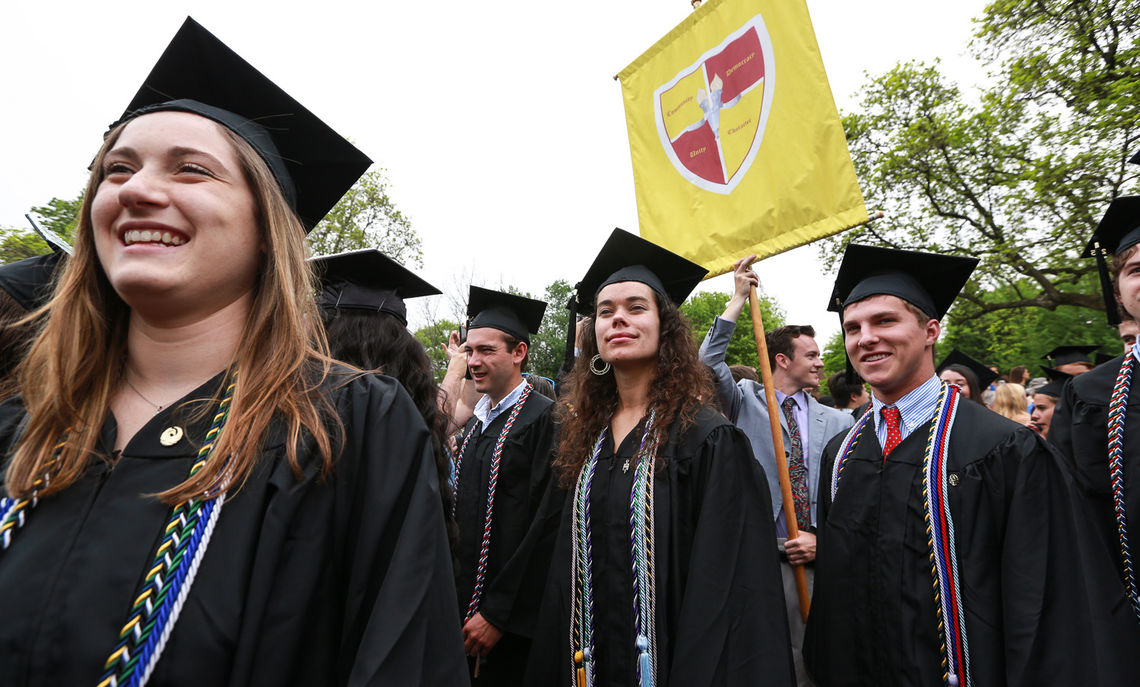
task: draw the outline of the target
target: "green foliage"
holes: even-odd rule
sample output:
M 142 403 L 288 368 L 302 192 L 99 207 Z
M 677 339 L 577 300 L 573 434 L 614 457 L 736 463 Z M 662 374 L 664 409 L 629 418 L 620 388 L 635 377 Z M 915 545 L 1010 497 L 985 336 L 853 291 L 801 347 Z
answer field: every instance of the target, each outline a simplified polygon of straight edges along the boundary
M 376 168 L 363 175 L 308 236 L 308 242 L 313 255 L 325 255 L 363 248 L 376 248 L 401 264 L 422 267 L 422 242 L 410 222 L 396 207 L 388 195 L 388 181 L 382 168 Z
M 710 329 L 716 317 L 722 314 L 730 298 L 730 294 L 718 292 L 703 292 L 692 295 L 679 309 L 689 319 L 695 344 L 699 346 Z M 735 333 L 726 352 L 725 360 L 728 365 L 747 365 L 755 368 L 759 374 L 759 362 L 755 342 L 750 308 L 746 304 L 738 319 Z M 765 330 L 770 331 L 786 324 L 786 315 L 776 299 L 763 293 L 759 295 L 761 314 Z
M 71 200 L 54 198 L 45 205 L 33 207 L 30 211 L 41 226 L 56 233 L 69 242 L 74 242 L 74 233 L 82 200 L 82 193 Z M 7 263 L 47 253 L 51 248 L 28 226 L 18 228 L 0 227 L 0 263 Z
M 557 379 L 557 374 L 562 364 L 565 352 L 566 334 L 569 315 L 566 305 L 573 288 L 567 281 L 559 279 L 546 287 L 542 300 L 548 303 L 539 331 L 531 337 L 531 343 L 529 351 L 529 372 L 552 379 Z
M 820 394 L 830 394 L 827 381 L 834 373 L 846 370 L 846 357 L 844 339 L 841 331 L 836 331 L 823 348 L 821 357 L 824 363 L 820 390 Z
M 966 95 L 940 73 L 938 64 L 903 63 L 870 81 L 858 111 L 844 118 L 853 160 L 870 208 L 886 210 L 887 217 L 821 244 L 821 258 L 832 265 L 848 241 L 979 257 L 981 262 L 952 315 L 960 328 L 993 326 L 983 360 L 1030 354 L 1017 340 L 991 337 L 1036 337 L 1012 327 L 1014 322 L 1043 326 L 1051 322 L 1103 321 L 1094 261 L 1077 258 L 1112 198 L 1138 190 L 1138 168 L 1124 163 L 1140 144 L 1140 13 L 1136 1 L 997 0 L 988 6 L 975 34 L 974 52 L 991 67 L 991 85 Z M 1067 344 L 1074 336 L 1058 332 Z
M 415 331 L 414 336 L 424 347 L 431 362 L 434 376 L 437 383 L 441 382 L 446 372 L 449 361 L 448 357 L 443 347 L 447 344 L 450 332 L 458 330 L 460 323 L 448 320 L 439 320 Z
M 1058 345 L 1099 345 L 1104 353 L 1118 356 L 1122 348 L 1117 330 L 1107 325 L 1103 315 L 1086 308 L 1071 306 L 1061 306 L 1056 309 L 1028 308 L 1013 312 L 1007 311 L 984 313 L 976 317 L 965 317 L 954 311 L 947 320 L 944 336 L 938 345 L 938 355 L 940 359 L 956 348 L 989 365 L 996 365 L 1002 373 L 1008 373 L 1013 366 L 1026 365 L 1033 377 L 1042 376 L 1042 371 L 1037 367 L 1045 362 L 1041 356 Z M 984 294 L 996 300 L 1007 297 L 1003 293 Z

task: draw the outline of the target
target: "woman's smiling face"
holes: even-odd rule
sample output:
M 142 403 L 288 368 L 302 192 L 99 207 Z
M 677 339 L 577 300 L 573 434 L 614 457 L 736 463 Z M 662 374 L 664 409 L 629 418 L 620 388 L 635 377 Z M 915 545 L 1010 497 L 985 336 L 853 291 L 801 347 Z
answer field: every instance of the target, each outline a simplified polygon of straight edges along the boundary
M 102 161 L 102 179 L 95 192 L 91 213 L 96 251 L 107 278 L 123 300 L 133 307 L 163 307 L 172 317 L 187 309 L 212 312 L 253 291 L 262 252 L 256 204 L 235 149 L 219 124 L 195 114 L 171 111 L 147 114 L 130 121 Z

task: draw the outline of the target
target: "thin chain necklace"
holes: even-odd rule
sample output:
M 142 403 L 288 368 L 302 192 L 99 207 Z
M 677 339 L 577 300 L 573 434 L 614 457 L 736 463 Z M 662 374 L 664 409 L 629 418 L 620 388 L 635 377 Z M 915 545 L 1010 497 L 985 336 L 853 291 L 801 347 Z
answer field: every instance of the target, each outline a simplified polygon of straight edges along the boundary
M 130 381 L 128 377 L 124 374 L 123 379 L 130 389 L 134 391 L 139 397 L 154 408 L 156 413 L 161 411 L 165 406 L 152 401 L 148 398 L 136 387 Z

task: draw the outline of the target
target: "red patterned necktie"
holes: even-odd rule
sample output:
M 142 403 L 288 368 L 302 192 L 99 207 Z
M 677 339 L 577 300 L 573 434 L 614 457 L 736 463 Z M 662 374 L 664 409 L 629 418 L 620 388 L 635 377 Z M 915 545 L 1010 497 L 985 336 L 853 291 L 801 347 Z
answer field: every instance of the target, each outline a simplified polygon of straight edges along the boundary
M 880 412 L 881 417 L 886 424 L 887 430 L 887 437 L 883 450 L 884 460 L 902 440 L 900 427 L 901 413 L 896 407 L 883 407 Z

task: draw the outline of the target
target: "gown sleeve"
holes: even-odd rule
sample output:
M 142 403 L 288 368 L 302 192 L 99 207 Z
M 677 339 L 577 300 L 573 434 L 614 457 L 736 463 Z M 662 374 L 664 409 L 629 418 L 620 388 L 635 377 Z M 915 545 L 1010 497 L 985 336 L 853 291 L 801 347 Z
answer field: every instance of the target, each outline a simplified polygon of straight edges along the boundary
M 754 460 L 748 438 L 738 429 L 725 423 L 712 430 L 694 458 L 694 469 L 702 471 L 703 487 L 691 545 L 685 589 L 676 618 L 676 639 L 668 684 L 690 686 L 793 685 L 794 677 L 787 622 L 769 492 L 763 468 Z
M 428 430 L 407 393 L 393 379 L 368 375 L 355 379 L 329 394 L 343 427 L 340 453 L 331 474 L 323 478 L 311 450 L 302 456 L 305 476 L 298 480 L 285 460 L 276 461 L 269 476 L 264 515 L 261 524 L 231 685 L 251 686 L 322 684 L 367 687 L 383 685 L 468 685 L 440 497 Z M 339 439 L 335 422 L 330 436 Z

